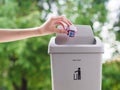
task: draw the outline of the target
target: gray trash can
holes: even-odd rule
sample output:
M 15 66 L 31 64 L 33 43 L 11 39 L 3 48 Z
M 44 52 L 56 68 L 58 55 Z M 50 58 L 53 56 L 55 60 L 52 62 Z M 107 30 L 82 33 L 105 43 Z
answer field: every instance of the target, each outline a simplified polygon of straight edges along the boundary
M 48 49 L 48 53 L 50 54 L 51 60 L 51 64 L 52 82 L 52 90 L 101 90 L 102 71 L 102 64 L 101 62 L 103 50 L 103 44 L 102 44 L 100 39 L 96 37 L 94 37 L 91 27 L 86 25 L 76 25 L 78 31 L 77 32 L 75 36 L 76 37 L 69 37 L 65 34 L 59 34 L 55 37 L 52 37 L 50 41 Z

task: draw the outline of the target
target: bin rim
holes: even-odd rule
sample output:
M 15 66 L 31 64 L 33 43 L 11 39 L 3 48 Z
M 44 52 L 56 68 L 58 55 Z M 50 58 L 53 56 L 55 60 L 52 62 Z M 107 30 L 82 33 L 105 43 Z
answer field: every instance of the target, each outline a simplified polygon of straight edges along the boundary
M 92 53 L 90 54 L 95 53 L 93 54 L 97 53 L 95 54 L 100 53 L 104 53 L 103 45 L 101 41 L 98 37 L 94 37 L 94 38 L 96 42 L 95 44 L 79 44 L 73 45 L 75 44 L 69 45 L 59 45 L 55 43 L 55 37 L 52 37 L 49 43 L 48 48 L 48 53 L 50 54 L 54 54 L 52 53 L 56 54 L 60 54 L 58 53 L 65 54 L 70 54 L 81 53 L 85 54 L 83 53 L 89 53 L 87 54 Z

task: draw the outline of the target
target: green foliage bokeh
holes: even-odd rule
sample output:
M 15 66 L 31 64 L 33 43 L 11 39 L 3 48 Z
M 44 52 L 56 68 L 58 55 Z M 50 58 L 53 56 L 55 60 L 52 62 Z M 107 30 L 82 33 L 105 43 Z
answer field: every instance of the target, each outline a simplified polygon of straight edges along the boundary
M 102 85 L 102 90 L 120 90 L 120 57 L 118 57 L 118 58 L 112 61 L 108 62 L 107 61 L 104 65 L 103 63 L 103 75 L 102 78 L 103 76 Z
M 50 62 L 50 58 L 47 52 L 48 44 L 50 39 L 52 35 L 47 35 L 49 36 L 36 37 L 23 40 L 16 41 L 14 42 L 0 43 L 0 90 L 51 90 L 51 83 Z M 107 11 L 105 5 L 107 1 L 107 0 L 58 0 L 0 0 L 0 28 L 29 28 L 39 26 L 45 22 L 46 18 L 49 14 L 54 13 L 53 6 L 53 4 L 56 5 L 57 11 L 56 11 L 58 15 L 64 15 L 74 23 L 77 24 L 88 24 L 92 26 L 95 21 L 97 21 L 101 23 L 101 27 L 103 26 L 106 21 Z M 114 62 L 116 63 L 108 63 L 103 65 L 103 85 L 102 89 L 105 90 L 119 90 L 120 88 L 120 84 L 119 75 L 120 77 L 119 68 L 119 62 Z M 99 30 L 94 30 L 96 36 L 102 37 L 100 35 L 101 29 Z

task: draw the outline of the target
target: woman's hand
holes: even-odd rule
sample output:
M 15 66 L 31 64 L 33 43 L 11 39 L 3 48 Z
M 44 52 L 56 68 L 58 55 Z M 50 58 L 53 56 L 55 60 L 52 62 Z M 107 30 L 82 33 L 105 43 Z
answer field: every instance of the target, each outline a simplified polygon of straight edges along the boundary
M 55 33 L 67 33 L 67 31 L 63 29 L 60 29 L 56 28 L 56 25 L 60 25 L 64 26 L 63 24 L 69 25 L 68 26 L 72 24 L 72 23 L 63 16 L 56 16 L 58 17 L 53 17 L 46 21 L 42 26 L 33 28 L 19 29 L 0 29 L 0 42 L 7 42 L 19 40 L 32 37 L 41 36 L 50 34 Z
M 38 28 L 38 34 L 41 35 L 46 35 L 54 33 L 67 33 L 67 31 L 63 28 L 64 29 L 59 29 L 58 30 L 57 25 L 60 25 L 65 26 L 62 24 L 65 24 L 69 26 L 69 25 L 73 25 L 72 24 L 68 19 L 63 16 L 55 16 L 57 17 L 53 17 L 47 20 L 43 25 Z

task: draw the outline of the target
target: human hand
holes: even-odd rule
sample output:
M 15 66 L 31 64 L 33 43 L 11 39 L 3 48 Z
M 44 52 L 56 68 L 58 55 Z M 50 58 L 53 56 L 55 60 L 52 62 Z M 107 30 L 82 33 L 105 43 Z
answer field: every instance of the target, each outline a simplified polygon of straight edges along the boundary
M 73 24 L 68 20 L 68 19 L 63 16 L 55 16 L 57 17 L 53 17 L 49 19 L 40 27 L 39 26 L 38 32 L 40 32 L 40 34 L 45 35 L 55 33 L 67 33 L 65 34 L 69 33 L 63 28 L 59 29 L 55 26 L 60 25 L 65 26 L 62 24 L 65 24 L 69 26 Z

